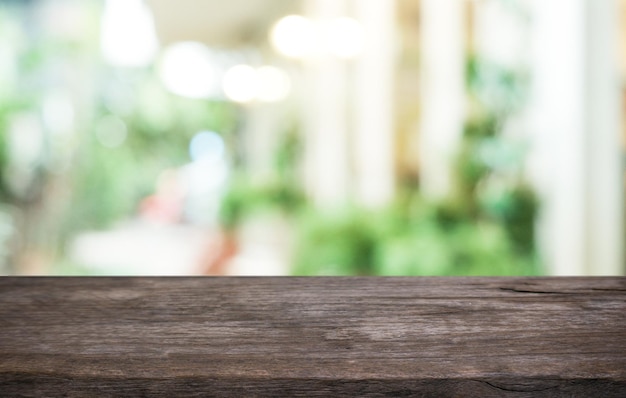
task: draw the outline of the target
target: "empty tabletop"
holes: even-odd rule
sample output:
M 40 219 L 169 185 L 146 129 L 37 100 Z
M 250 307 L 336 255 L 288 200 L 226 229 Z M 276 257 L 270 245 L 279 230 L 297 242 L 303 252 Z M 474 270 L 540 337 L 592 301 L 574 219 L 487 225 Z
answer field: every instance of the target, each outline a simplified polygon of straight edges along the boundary
M 92 397 L 152 396 L 157 397 L 200 396 L 475 396 L 480 397 L 569 396 L 626 397 L 626 277 L 525 278 L 485 277 L 252 277 L 98 278 L 0 277 L 0 396 Z

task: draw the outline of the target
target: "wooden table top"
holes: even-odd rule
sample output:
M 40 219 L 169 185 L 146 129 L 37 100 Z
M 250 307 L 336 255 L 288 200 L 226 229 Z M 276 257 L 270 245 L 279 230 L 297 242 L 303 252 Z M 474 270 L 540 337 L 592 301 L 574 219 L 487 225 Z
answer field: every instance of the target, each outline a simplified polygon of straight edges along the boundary
M 201 396 L 480 396 L 549 397 L 560 396 L 626 397 L 626 277 L 576 278 L 471 278 L 467 277 L 385 278 L 367 277 L 251 278 L 196 277 L 172 278 L 90 278 L 0 277 L 0 396 L 93 397 L 153 396 L 158 397 Z

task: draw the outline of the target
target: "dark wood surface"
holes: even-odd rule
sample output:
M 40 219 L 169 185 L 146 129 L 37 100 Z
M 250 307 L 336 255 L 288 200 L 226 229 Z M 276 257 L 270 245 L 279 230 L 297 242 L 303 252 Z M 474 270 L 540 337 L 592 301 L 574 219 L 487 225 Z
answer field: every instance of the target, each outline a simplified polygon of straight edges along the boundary
M 0 278 L 0 397 L 185 396 L 397 396 L 626 397 L 626 278 L 181 278 L 4 278 Z

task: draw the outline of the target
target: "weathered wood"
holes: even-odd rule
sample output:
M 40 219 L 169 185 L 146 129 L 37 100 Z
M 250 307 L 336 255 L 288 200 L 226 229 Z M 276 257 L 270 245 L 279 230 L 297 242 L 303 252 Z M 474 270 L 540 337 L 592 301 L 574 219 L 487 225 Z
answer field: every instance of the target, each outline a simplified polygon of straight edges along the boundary
M 626 278 L 167 278 L 6 278 L 0 278 L 0 397 L 185 396 L 497 396 L 530 397 L 577 396 L 626 397 Z

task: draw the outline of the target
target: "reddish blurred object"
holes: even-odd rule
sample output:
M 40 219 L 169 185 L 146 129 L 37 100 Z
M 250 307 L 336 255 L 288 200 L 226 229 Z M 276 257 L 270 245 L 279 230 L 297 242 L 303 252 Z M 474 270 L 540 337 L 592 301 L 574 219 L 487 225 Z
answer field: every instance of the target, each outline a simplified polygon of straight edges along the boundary
M 179 180 L 178 172 L 174 170 L 166 170 L 158 177 L 156 193 L 147 197 L 141 202 L 139 210 L 141 217 L 151 222 L 166 224 L 172 224 L 180 222 L 182 218 L 184 203 L 184 193 Z
M 207 245 L 200 258 L 200 273 L 204 275 L 228 275 L 228 267 L 232 260 L 239 253 L 239 244 L 235 233 L 228 231 L 223 231 L 211 238 L 211 240 Z

